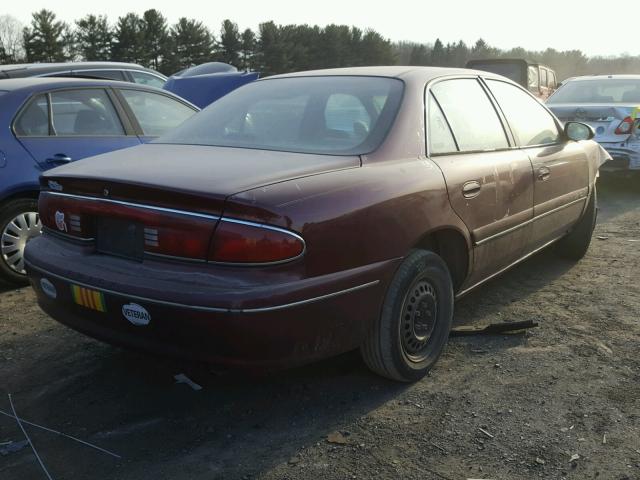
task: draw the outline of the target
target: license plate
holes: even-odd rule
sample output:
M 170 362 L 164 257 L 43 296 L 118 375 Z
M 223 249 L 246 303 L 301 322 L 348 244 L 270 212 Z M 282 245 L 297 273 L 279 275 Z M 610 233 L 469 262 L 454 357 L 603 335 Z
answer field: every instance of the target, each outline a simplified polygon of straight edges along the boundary
M 98 218 L 96 224 L 96 251 L 100 253 L 121 257 L 142 262 L 144 254 L 144 230 L 142 226 L 133 222 L 125 220 L 108 218 Z
M 72 296 L 75 303 L 84 307 L 101 312 L 106 312 L 106 305 L 104 296 L 102 292 L 89 289 L 75 285 L 71 285 Z

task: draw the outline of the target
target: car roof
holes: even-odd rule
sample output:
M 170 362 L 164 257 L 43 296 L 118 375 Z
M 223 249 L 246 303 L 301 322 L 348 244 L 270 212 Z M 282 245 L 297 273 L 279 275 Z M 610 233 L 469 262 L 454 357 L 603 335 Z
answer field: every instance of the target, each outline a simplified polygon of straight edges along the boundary
M 121 62 L 108 62 L 71 62 L 49 63 L 34 63 L 16 64 L 0 65 L 0 72 L 9 72 L 19 70 L 40 70 L 45 71 L 83 69 L 100 69 L 107 68 L 145 70 L 149 70 L 144 67 L 137 64 Z
M 466 75 L 479 75 L 487 77 L 505 78 L 498 75 L 484 71 L 461 68 L 437 67 L 405 66 L 371 66 L 367 67 L 356 67 L 316 70 L 290 73 L 266 77 L 259 81 L 277 78 L 322 76 L 363 76 L 386 77 L 405 79 L 419 78 L 423 81 L 427 81 L 443 76 Z
M 18 78 L 0 79 L 0 90 L 13 92 L 23 90 L 35 91 L 52 89 L 70 87 L 107 86 L 116 86 L 122 88 L 136 88 L 148 90 L 157 90 L 166 91 L 145 85 L 115 80 L 91 79 L 63 77 L 27 77 L 23 78 Z
M 593 75 L 578 76 L 565 79 L 563 82 L 564 83 L 571 81 L 581 81 L 598 80 L 615 79 L 619 79 L 640 80 L 640 75 L 636 74 L 595 74 Z

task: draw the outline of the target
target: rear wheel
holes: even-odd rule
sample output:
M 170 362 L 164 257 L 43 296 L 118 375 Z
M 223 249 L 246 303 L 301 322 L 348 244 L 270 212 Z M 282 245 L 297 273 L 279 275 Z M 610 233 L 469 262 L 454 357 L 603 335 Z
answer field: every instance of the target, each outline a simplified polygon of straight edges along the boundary
M 446 345 L 453 318 L 453 288 L 450 273 L 444 261 L 435 253 L 423 250 L 413 250 L 400 266 L 390 285 L 385 298 L 380 318 L 374 324 L 361 348 L 362 357 L 370 369 L 383 376 L 397 381 L 408 382 L 416 381 L 423 377 L 436 362 Z
M 37 201 L 33 199 L 17 199 L 9 202 L 0 208 L 0 279 L 16 285 L 24 285 L 28 283 L 24 268 L 24 249 L 27 242 L 41 234 L 41 225 L 37 210 Z
M 597 195 L 595 186 L 588 201 L 588 205 L 581 218 L 576 224 L 570 232 L 557 243 L 557 250 L 560 255 L 571 260 L 581 260 L 588 250 L 596 223 L 597 215 Z

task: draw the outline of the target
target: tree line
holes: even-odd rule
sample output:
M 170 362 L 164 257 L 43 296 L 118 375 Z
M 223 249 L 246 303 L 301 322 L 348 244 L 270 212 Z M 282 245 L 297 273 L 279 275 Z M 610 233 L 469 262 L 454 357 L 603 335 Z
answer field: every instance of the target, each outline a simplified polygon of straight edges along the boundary
M 44 9 L 33 13 L 29 25 L 25 26 L 9 15 L 0 16 L 0 64 L 27 62 L 100 61 L 117 61 L 137 63 L 157 70 L 169 75 L 187 67 L 210 61 L 219 61 L 229 63 L 243 70 L 258 70 L 263 76 L 302 70 L 338 67 L 376 65 L 423 65 L 463 67 L 470 58 L 524 58 L 546 64 L 558 72 L 558 78 L 595 73 L 640 73 L 640 56 L 588 57 L 580 50 L 560 51 L 550 48 L 543 51 L 531 51 L 518 47 L 507 50 L 495 48 L 480 38 L 472 46 L 461 41 L 446 44 L 438 38 L 432 43 L 392 42 L 373 30 L 344 25 L 279 25 L 271 21 L 261 23 L 256 31 L 249 28 L 241 30 L 236 22 L 225 19 L 216 33 L 201 21 L 184 17 L 172 24 L 156 9 L 147 10 L 141 15 L 130 13 L 120 17 L 112 24 L 106 16 L 90 14 L 71 23 L 58 19 L 54 12 Z

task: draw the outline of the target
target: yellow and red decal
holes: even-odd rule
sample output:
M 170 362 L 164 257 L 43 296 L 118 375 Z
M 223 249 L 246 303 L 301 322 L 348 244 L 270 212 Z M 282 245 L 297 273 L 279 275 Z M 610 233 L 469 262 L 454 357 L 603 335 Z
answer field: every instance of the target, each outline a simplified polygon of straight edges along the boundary
M 106 312 L 106 305 L 103 293 L 85 288 L 75 285 L 71 285 L 71 289 L 73 297 L 75 303 L 84 307 L 101 312 Z

